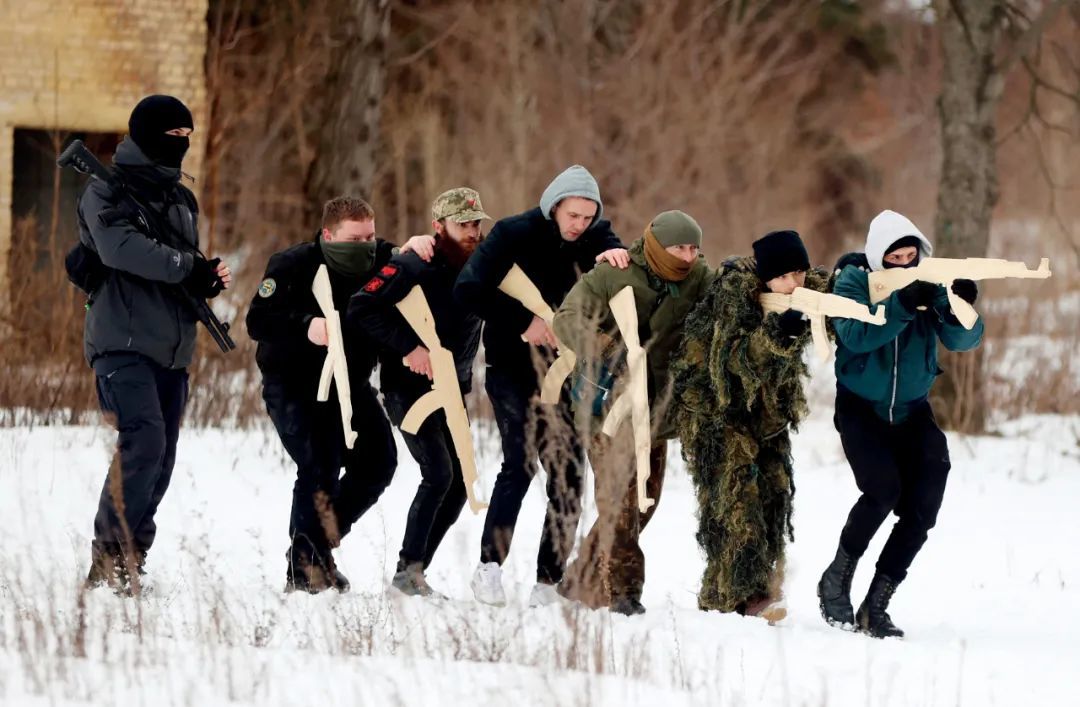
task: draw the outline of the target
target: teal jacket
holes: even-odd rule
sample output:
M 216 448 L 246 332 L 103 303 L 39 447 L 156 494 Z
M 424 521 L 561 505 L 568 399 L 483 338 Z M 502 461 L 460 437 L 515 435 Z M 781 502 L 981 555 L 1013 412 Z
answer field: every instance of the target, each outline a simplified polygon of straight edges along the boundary
M 968 351 L 979 345 L 985 329 L 981 316 L 971 330 L 966 330 L 952 315 L 946 292 L 943 286 L 933 306 L 924 311 L 908 311 L 893 292 L 884 302 L 886 323 L 880 326 L 844 318 L 833 319 L 837 341 L 835 369 L 839 385 L 871 403 L 879 416 L 893 424 L 903 423 L 913 407 L 925 401 L 936 378 L 943 371 L 938 367 L 937 340 L 951 351 Z M 869 305 L 868 271 L 863 269 L 867 260 L 847 257 L 841 260 L 841 268 L 832 289 L 835 294 Z

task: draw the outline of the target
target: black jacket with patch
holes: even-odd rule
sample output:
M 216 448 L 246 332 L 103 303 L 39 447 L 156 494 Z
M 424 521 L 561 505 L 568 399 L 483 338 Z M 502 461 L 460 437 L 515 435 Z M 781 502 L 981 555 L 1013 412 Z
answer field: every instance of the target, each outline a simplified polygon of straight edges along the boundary
M 532 376 L 534 370 L 529 345 L 520 338 L 535 316 L 515 299 L 498 290 L 498 286 L 514 264 L 518 265 L 537 287 L 545 301 L 556 310 L 580 276 L 594 267 L 596 257 L 606 250 L 624 247 L 607 220 L 596 221 L 574 242 L 563 240 L 555 221 L 545 217 L 538 207 L 521 214 L 499 220 L 471 257 L 457 279 L 454 294 L 457 302 L 486 321 L 483 339 L 487 364 L 510 369 L 516 373 Z
M 294 246 L 271 256 L 258 290 L 253 298 L 246 317 L 247 333 L 257 342 L 256 361 L 264 376 L 308 382 L 318 379 L 326 354 L 326 348 L 311 343 L 306 334 L 312 318 L 325 316 L 312 293 L 312 284 L 318 268 L 326 263 L 317 240 Z M 346 324 L 345 312 L 350 296 L 366 282 L 371 273 L 354 278 L 346 277 L 328 268 L 334 302 L 342 323 L 345 350 L 351 381 L 367 381 L 377 361 L 375 343 L 363 333 Z M 378 239 L 374 269 L 384 267 L 392 256 L 393 244 Z
M 414 286 L 420 286 L 430 307 L 441 344 L 453 354 L 459 384 L 463 395 L 471 390 L 473 363 L 479 347 L 482 323 L 479 317 L 456 304 L 453 298 L 453 290 L 458 271 L 437 251 L 431 262 L 425 262 L 414 252 L 397 254 L 387 266 L 382 268 L 351 298 L 348 310 L 350 326 L 361 329 L 380 344 L 380 382 L 383 393 L 396 392 L 414 400 L 431 390 L 431 382 L 427 377 L 414 373 L 402 364 L 402 358 L 423 343 L 395 305 L 407 296 Z

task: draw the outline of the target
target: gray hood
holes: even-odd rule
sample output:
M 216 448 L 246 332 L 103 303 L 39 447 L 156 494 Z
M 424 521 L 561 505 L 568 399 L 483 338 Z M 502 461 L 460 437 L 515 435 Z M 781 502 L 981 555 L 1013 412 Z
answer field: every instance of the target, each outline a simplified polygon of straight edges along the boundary
M 871 221 L 865 247 L 865 254 L 869 265 L 872 271 L 879 271 L 884 269 L 883 258 L 889 247 L 899 239 L 909 236 L 916 236 L 920 241 L 920 260 L 932 256 L 933 248 L 931 243 L 921 231 L 906 217 L 896 212 L 889 210 L 884 210 Z
M 552 211 L 559 202 L 568 197 L 583 197 L 596 202 L 598 206 L 596 214 L 591 223 L 590 227 L 601 219 L 603 211 L 603 206 L 598 185 L 595 179 L 587 169 L 580 165 L 573 165 L 558 175 L 547 187 L 541 196 L 539 205 L 545 218 L 550 220 Z

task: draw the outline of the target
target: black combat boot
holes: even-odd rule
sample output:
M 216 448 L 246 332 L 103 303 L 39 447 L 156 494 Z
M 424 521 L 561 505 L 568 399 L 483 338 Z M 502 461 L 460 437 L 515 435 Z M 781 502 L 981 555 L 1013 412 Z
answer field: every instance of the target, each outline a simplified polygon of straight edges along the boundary
M 613 597 L 610 606 L 610 611 L 628 616 L 638 615 L 646 613 L 646 609 L 637 598 L 623 596 L 621 597 Z
M 346 576 L 338 570 L 332 556 L 328 554 L 326 563 L 301 555 L 295 555 L 290 551 L 286 577 L 285 592 L 289 593 L 297 591 L 302 591 L 315 594 L 331 589 L 344 593 L 349 591 L 350 583 Z
M 852 581 L 859 557 L 850 556 L 840 544 L 834 559 L 824 572 L 818 584 L 819 608 L 824 619 L 831 625 L 850 629 L 854 628 L 855 618 L 850 596 Z
M 106 586 L 119 596 L 136 596 L 148 592 L 143 579 L 146 574 L 144 569 L 145 553 L 137 551 L 128 557 L 121 549 L 116 547 L 101 548 L 94 545 L 92 549 L 91 565 L 83 587 L 87 589 L 95 589 L 99 587 Z M 131 575 L 130 569 L 135 570 L 135 574 Z
M 892 623 L 891 619 L 886 610 L 898 583 L 885 575 L 876 573 L 872 581 L 866 598 L 858 610 L 857 617 L 858 630 L 876 638 L 896 637 L 900 638 L 904 636 L 904 632 Z

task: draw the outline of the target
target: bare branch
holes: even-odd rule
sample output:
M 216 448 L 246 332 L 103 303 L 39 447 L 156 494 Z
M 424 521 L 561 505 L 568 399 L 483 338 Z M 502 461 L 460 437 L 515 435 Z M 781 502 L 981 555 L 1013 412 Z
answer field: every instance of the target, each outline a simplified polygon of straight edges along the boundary
M 1043 32 L 1060 9 L 1068 3 L 1076 3 L 1078 0 L 1052 0 L 1049 4 L 1044 7 L 1042 11 L 1028 26 L 1013 45 L 1010 52 L 1006 55 L 998 65 L 999 72 L 1004 76 L 1010 72 L 1017 62 L 1026 57 L 1039 45 Z

